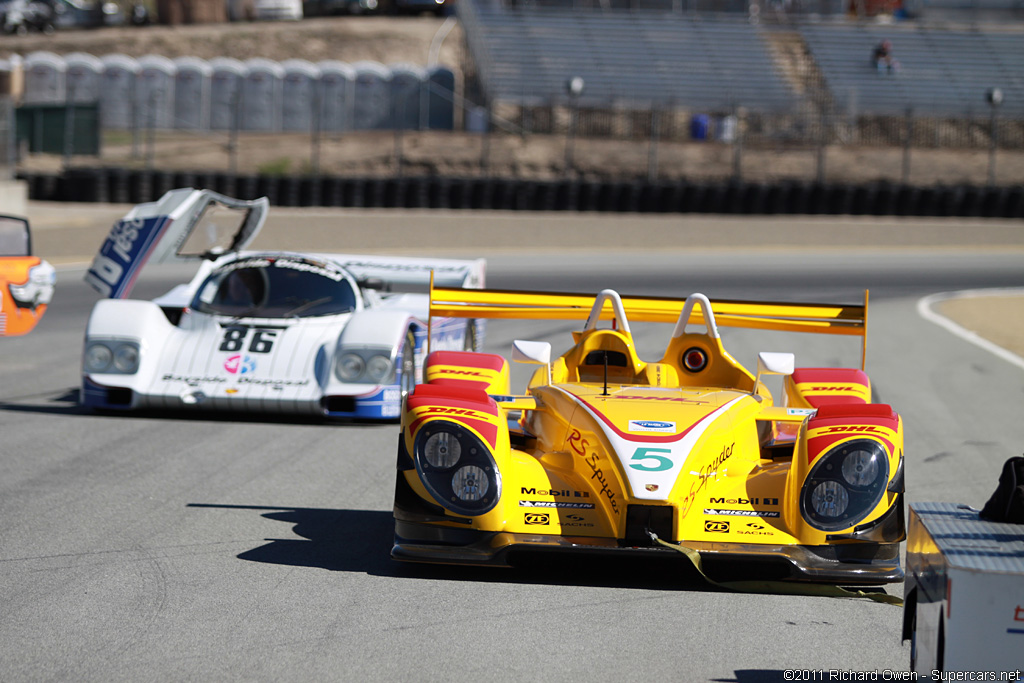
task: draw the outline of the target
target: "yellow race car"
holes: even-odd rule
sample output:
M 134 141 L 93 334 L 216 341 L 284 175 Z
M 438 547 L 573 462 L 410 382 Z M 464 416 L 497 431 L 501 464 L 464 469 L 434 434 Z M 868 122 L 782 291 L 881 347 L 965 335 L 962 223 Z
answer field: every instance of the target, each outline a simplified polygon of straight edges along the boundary
M 842 584 L 880 584 L 902 580 L 898 543 L 905 538 L 903 422 L 889 405 L 872 403 L 871 383 L 864 371 L 867 302 L 855 306 L 714 301 L 698 293 L 683 299 L 624 297 L 609 289 L 593 295 L 431 288 L 431 315 L 476 318 L 573 319 L 585 321 L 569 349 L 553 359 L 547 342 L 515 341 L 512 360 L 538 365 L 523 395 L 510 394 L 509 363 L 500 355 L 439 350 L 428 355 L 423 382 L 405 400 L 398 450 L 393 558 L 403 561 L 514 566 L 517 557 L 550 551 L 651 554 L 697 553 L 708 573 L 740 570 L 761 580 L 795 580 Z M 861 336 L 861 368 L 794 368 L 794 354 L 760 352 L 755 373 L 742 366 L 722 347 L 719 326 Z M 629 322 L 675 322 L 663 356 L 656 362 L 642 362 L 635 349 Z M 773 396 L 762 379 L 768 374 L 783 375 L 779 397 Z

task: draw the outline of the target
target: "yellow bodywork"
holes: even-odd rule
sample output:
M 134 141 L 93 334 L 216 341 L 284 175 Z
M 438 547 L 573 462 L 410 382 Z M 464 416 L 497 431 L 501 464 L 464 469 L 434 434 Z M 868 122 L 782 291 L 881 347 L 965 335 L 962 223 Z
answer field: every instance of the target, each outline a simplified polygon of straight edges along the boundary
M 749 554 L 785 547 L 861 543 L 859 535 L 902 503 L 902 422 L 882 407 L 870 405 L 870 387 L 828 369 L 811 372 L 813 386 L 844 385 L 845 406 L 820 408 L 830 401 L 789 380 L 778 404 L 761 381 L 726 352 L 717 333 L 717 325 L 865 336 L 867 306 L 837 306 L 665 299 L 584 295 L 434 289 L 431 315 L 479 318 L 564 318 L 588 321 L 567 352 L 540 364 L 522 395 L 507 395 L 507 372 L 495 371 L 487 390 L 459 389 L 434 398 L 418 387 L 403 418 L 403 450 L 416 467 L 399 467 L 399 476 L 417 496 L 444 514 L 421 515 L 396 502 L 396 536 L 418 524 L 490 532 L 486 545 L 491 554 L 513 546 L 619 548 L 650 545 L 650 536 L 713 553 L 741 547 Z M 500 495 L 483 514 L 455 514 L 423 484 L 429 468 L 417 459 L 417 435 L 435 420 L 459 423 L 488 448 L 500 481 Z M 899 479 L 900 489 L 884 493 L 870 511 L 840 528 L 816 529 L 800 509 L 811 499 L 805 488 L 819 458 L 829 452 L 862 449 L 869 441 L 885 451 L 867 466 L 887 468 L 886 486 Z M 660 360 L 646 363 L 637 356 L 627 321 L 678 322 Z M 443 562 L 443 547 L 433 559 L 415 556 L 416 543 L 396 539 L 396 558 Z M 438 378 L 460 372 L 457 357 L 437 371 Z M 474 562 L 473 556 L 456 553 L 455 562 Z

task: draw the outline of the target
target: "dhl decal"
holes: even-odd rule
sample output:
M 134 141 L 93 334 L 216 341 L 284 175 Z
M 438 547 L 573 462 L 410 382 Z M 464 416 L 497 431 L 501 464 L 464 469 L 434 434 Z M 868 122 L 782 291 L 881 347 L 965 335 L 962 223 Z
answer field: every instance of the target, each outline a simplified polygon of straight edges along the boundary
M 497 447 L 498 425 L 491 422 L 465 416 L 439 413 L 433 413 L 415 418 L 411 423 L 409 429 L 409 434 L 413 439 L 421 428 L 431 420 L 440 419 L 449 419 L 466 428 L 477 436 L 493 450 Z M 482 413 L 481 416 L 489 417 Z
M 435 367 L 430 368 L 431 379 L 435 376 L 450 376 L 487 378 L 493 373 L 486 373 L 476 370 L 469 370 L 462 368 Z
M 450 382 L 463 383 L 468 386 L 475 386 L 481 388 L 485 388 L 493 381 L 498 378 L 499 373 L 485 369 L 475 369 L 462 366 L 442 366 L 434 364 L 426 368 L 424 378 L 426 382 Z
M 639 395 L 629 394 L 623 395 L 621 394 L 614 397 L 618 399 L 631 400 L 639 400 L 683 403 L 704 405 L 709 402 L 700 400 L 683 397 L 667 396 Z
M 796 388 L 800 394 L 806 397 L 818 395 L 824 395 L 847 396 L 861 399 L 866 403 L 870 402 L 870 395 L 867 387 L 861 384 L 847 383 L 817 383 L 804 383 L 796 384 Z
M 836 425 L 812 430 L 812 436 L 817 436 L 835 433 L 847 433 L 854 432 L 858 433 L 881 434 L 887 435 L 892 433 L 890 429 L 885 429 L 872 425 Z
M 459 417 L 484 421 L 489 422 L 498 423 L 497 416 L 490 413 L 482 412 L 477 410 L 466 408 L 439 406 L 421 406 L 414 408 L 411 412 L 418 417 L 426 417 L 434 415 Z
M 456 405 L 443 406 L 432 404 L 409 405 L 408 411 L 409 415 L 406 419 L 410 426 L 410 433 L 414 434 L 427 421 L 433 419 L 450 419 L 456 421 L 477 433 L 479 437 L 493 449 L 497 447 L 497 440 L 498 428 L 501 422 L 497 414 L 480 409 L 464 403 L 462 406 Z
M 868 425 L 831 425 L 808 430 L 808 462 L 813 462 L 816 457 L 840 442 L 850 440 L 856 437 L 870 437 L 882 443 L 890 455 L 895 452 L 893 442 L 896 431 L 883 425 Z

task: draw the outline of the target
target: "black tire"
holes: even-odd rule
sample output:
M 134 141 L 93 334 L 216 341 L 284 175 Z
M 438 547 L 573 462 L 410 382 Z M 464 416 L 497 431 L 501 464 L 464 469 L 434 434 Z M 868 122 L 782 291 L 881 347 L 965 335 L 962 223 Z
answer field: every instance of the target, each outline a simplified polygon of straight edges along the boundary
M 401 351 L 400 360 L 400 368 L 401 396 L 403 404 L 407 396 L 412 392 L 415 387 L 416 382 L 415 369 L 415 339 L 412 330 L 408 330 L 405 337 Z

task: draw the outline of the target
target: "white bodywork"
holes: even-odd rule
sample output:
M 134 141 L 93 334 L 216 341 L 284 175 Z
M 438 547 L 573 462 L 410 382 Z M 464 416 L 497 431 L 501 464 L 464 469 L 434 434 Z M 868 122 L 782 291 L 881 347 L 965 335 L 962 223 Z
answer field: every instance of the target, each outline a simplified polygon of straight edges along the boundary
M 403 392 L 420 379 L 426 346 L 428 294 L 377 292 L 380 284 L 427 285 L 432 280 L 443 286 L 481 287 L 484 277 L 484 261 L 327 254 L 237 251 L 254 238 L 265 217 L 267 201 L 241 202 L 206 191 L 175 190 L 157 202 L 137 206 L 113 228 L 85 279 L 109 296 L 126 296 L 145 261 L 170 262 L 199 257 L 204 259 L 194 279 L 151 301 L 110 298 L 97 302 L 87 324 L 83 362 L 82 403 L 101 409 L 203 409 L 276 412 L 363 418 L 397 418 Z M 293 314 L 232 314 L 205 308 L 232 272 L 250 268 L 304 271 L 351 288 L 353 299 L 337 312 L 317 313 L 302 310 L 319 302 L 298 301 Z M 432 348 L 459 348 L 479 338 L 479 325 L 461 320 L 434 320 Z M 371 359 L 383 368 L 388 362 L 393 370 L 371 382 L 366 372 L 344 382 L 338 359 L 354 357 L 369 366 Z M 216 225 L 207 220 L 211 207 L 218 210 Z M 224 227 L 231 229 L 230 244 L 224 247 Z M 235 212 L 234 221 L 222 219 L 224 209 Z M 123 369 L 114 360 L 120 353 Z
M 907 546 L 907 565 L 904 637 L 912 640 L 912 670 L 919 674 L 919 680 L 932 680 L 932 671 L 973 672 L 976 680 L 1019 680 L 1024 663 L 1020 654 L 1024 646 L 1024 526 L 985 521 L 969 508 L 950 503 L 915 503 L 910 505 Z

